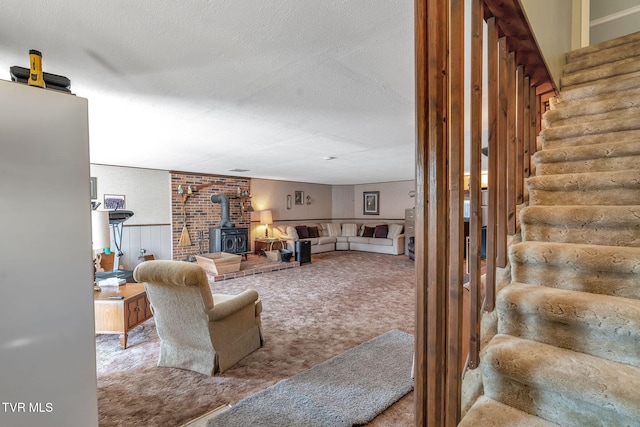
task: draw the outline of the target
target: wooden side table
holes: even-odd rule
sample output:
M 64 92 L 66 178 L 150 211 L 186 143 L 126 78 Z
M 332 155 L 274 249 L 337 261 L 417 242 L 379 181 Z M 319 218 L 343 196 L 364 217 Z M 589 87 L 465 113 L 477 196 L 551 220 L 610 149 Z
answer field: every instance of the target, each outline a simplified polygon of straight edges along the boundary
M 140 283 L 131 283 L 116 287 L 105 287 L 98 291 L 94 292 L 95 327 L 96 334 L 120 334 L 120 343 L 123 349 L 126 349 L 128 334 L 130 330 L 146 320 L 152 317 L 151 306 L 147 298 L 144 284 Z M 110 296 L 121 296 L 121 299 L 111 299 Z
M 260 255 L 264 255 L 264 252 L 274 250 L 274 244 L 278 244 L 275 249 L 280 249 L 284 248 L 283 240 L 274 238 L 263 238 L 259 239 L 254 239 L 254 253 Z

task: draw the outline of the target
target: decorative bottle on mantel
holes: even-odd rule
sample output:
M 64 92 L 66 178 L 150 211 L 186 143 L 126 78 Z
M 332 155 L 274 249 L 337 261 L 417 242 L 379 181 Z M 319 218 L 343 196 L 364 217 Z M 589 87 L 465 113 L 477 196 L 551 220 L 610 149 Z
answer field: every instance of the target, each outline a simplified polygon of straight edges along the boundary
M 30 60 L 30 73 L 28 81 L 28 86 L 35 86 L 39 87 L 44 88 L 46 87 L 43 76 L 42 61 L 42 55 L 40 51 L 31 49 L 29 52 Z

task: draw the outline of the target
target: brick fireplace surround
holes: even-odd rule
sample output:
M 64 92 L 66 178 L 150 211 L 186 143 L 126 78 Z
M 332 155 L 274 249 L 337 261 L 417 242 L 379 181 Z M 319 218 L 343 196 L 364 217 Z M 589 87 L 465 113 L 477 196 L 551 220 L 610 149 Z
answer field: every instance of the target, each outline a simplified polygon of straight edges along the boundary
M 212 203 L 211 196 L 218 194 L 224 194 L 228 196 L 230 221 L 234 223 L 236 227 L 250 227 L 250 213 L 246 211 L 241 215 L 241 203 L 244 203 L 245 210 L 249 205 L 249 201 L 238 198 L 238 190 L 250 192 L 250 179 L 246 178 L 212 175 L 198 175 L 180 172 L 171 172 L 172 241 L 173 255 L 173 260 L 184 260 L 191 256 L 199 253 L 199 232 L 203 233 L 202 249 L 205 253 L 209 251 L 209 238 L 208 233 L 209 227 L 219 227 L 221 217 L 221 205 Z M 195 192 L 186 198 L 184 205 L 187 221 L 187 227 L 192 245 L 184 247 L 178 246 L 183 226 L 183 196 L 187 196 L 187 189 L 190 185 L 193 188 L 205 184 L 212 185 Z M 184 191 L 184 195 L 178 194 L 177 190 L 180 185 Z

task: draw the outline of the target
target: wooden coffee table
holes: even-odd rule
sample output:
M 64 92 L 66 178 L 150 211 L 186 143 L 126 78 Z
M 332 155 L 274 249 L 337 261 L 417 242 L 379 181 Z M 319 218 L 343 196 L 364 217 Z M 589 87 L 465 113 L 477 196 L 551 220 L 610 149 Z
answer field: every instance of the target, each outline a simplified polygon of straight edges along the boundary
M 147 298 L 145 289 L 143 283 L 130 283 L 117 287 L 104 287 L 99 291 L 94 291 L 95 330 L 96 334 L 120 334 L 120 343 L 123 349 L 126 349 L 128 333 L 131 329 L 137 326 L 146 320 L 152 317 L 151 306 Z M 117 299 L 112 299 L 111 296 L 118 296 L 123 298 Z

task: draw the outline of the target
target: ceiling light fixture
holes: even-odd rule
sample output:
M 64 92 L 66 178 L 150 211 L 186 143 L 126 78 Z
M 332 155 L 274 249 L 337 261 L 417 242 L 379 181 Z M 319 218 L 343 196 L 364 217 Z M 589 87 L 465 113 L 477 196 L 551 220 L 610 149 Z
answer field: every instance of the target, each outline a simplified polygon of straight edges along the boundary
M 333 160 L 337 158 L 338 157 L 332 156 L 326 156 L 325 155 L 324 160 Z
M 231 172 L 248 172 L 249 170 L 250 169 L 235 168 L 233 169 L 228 170 Z

